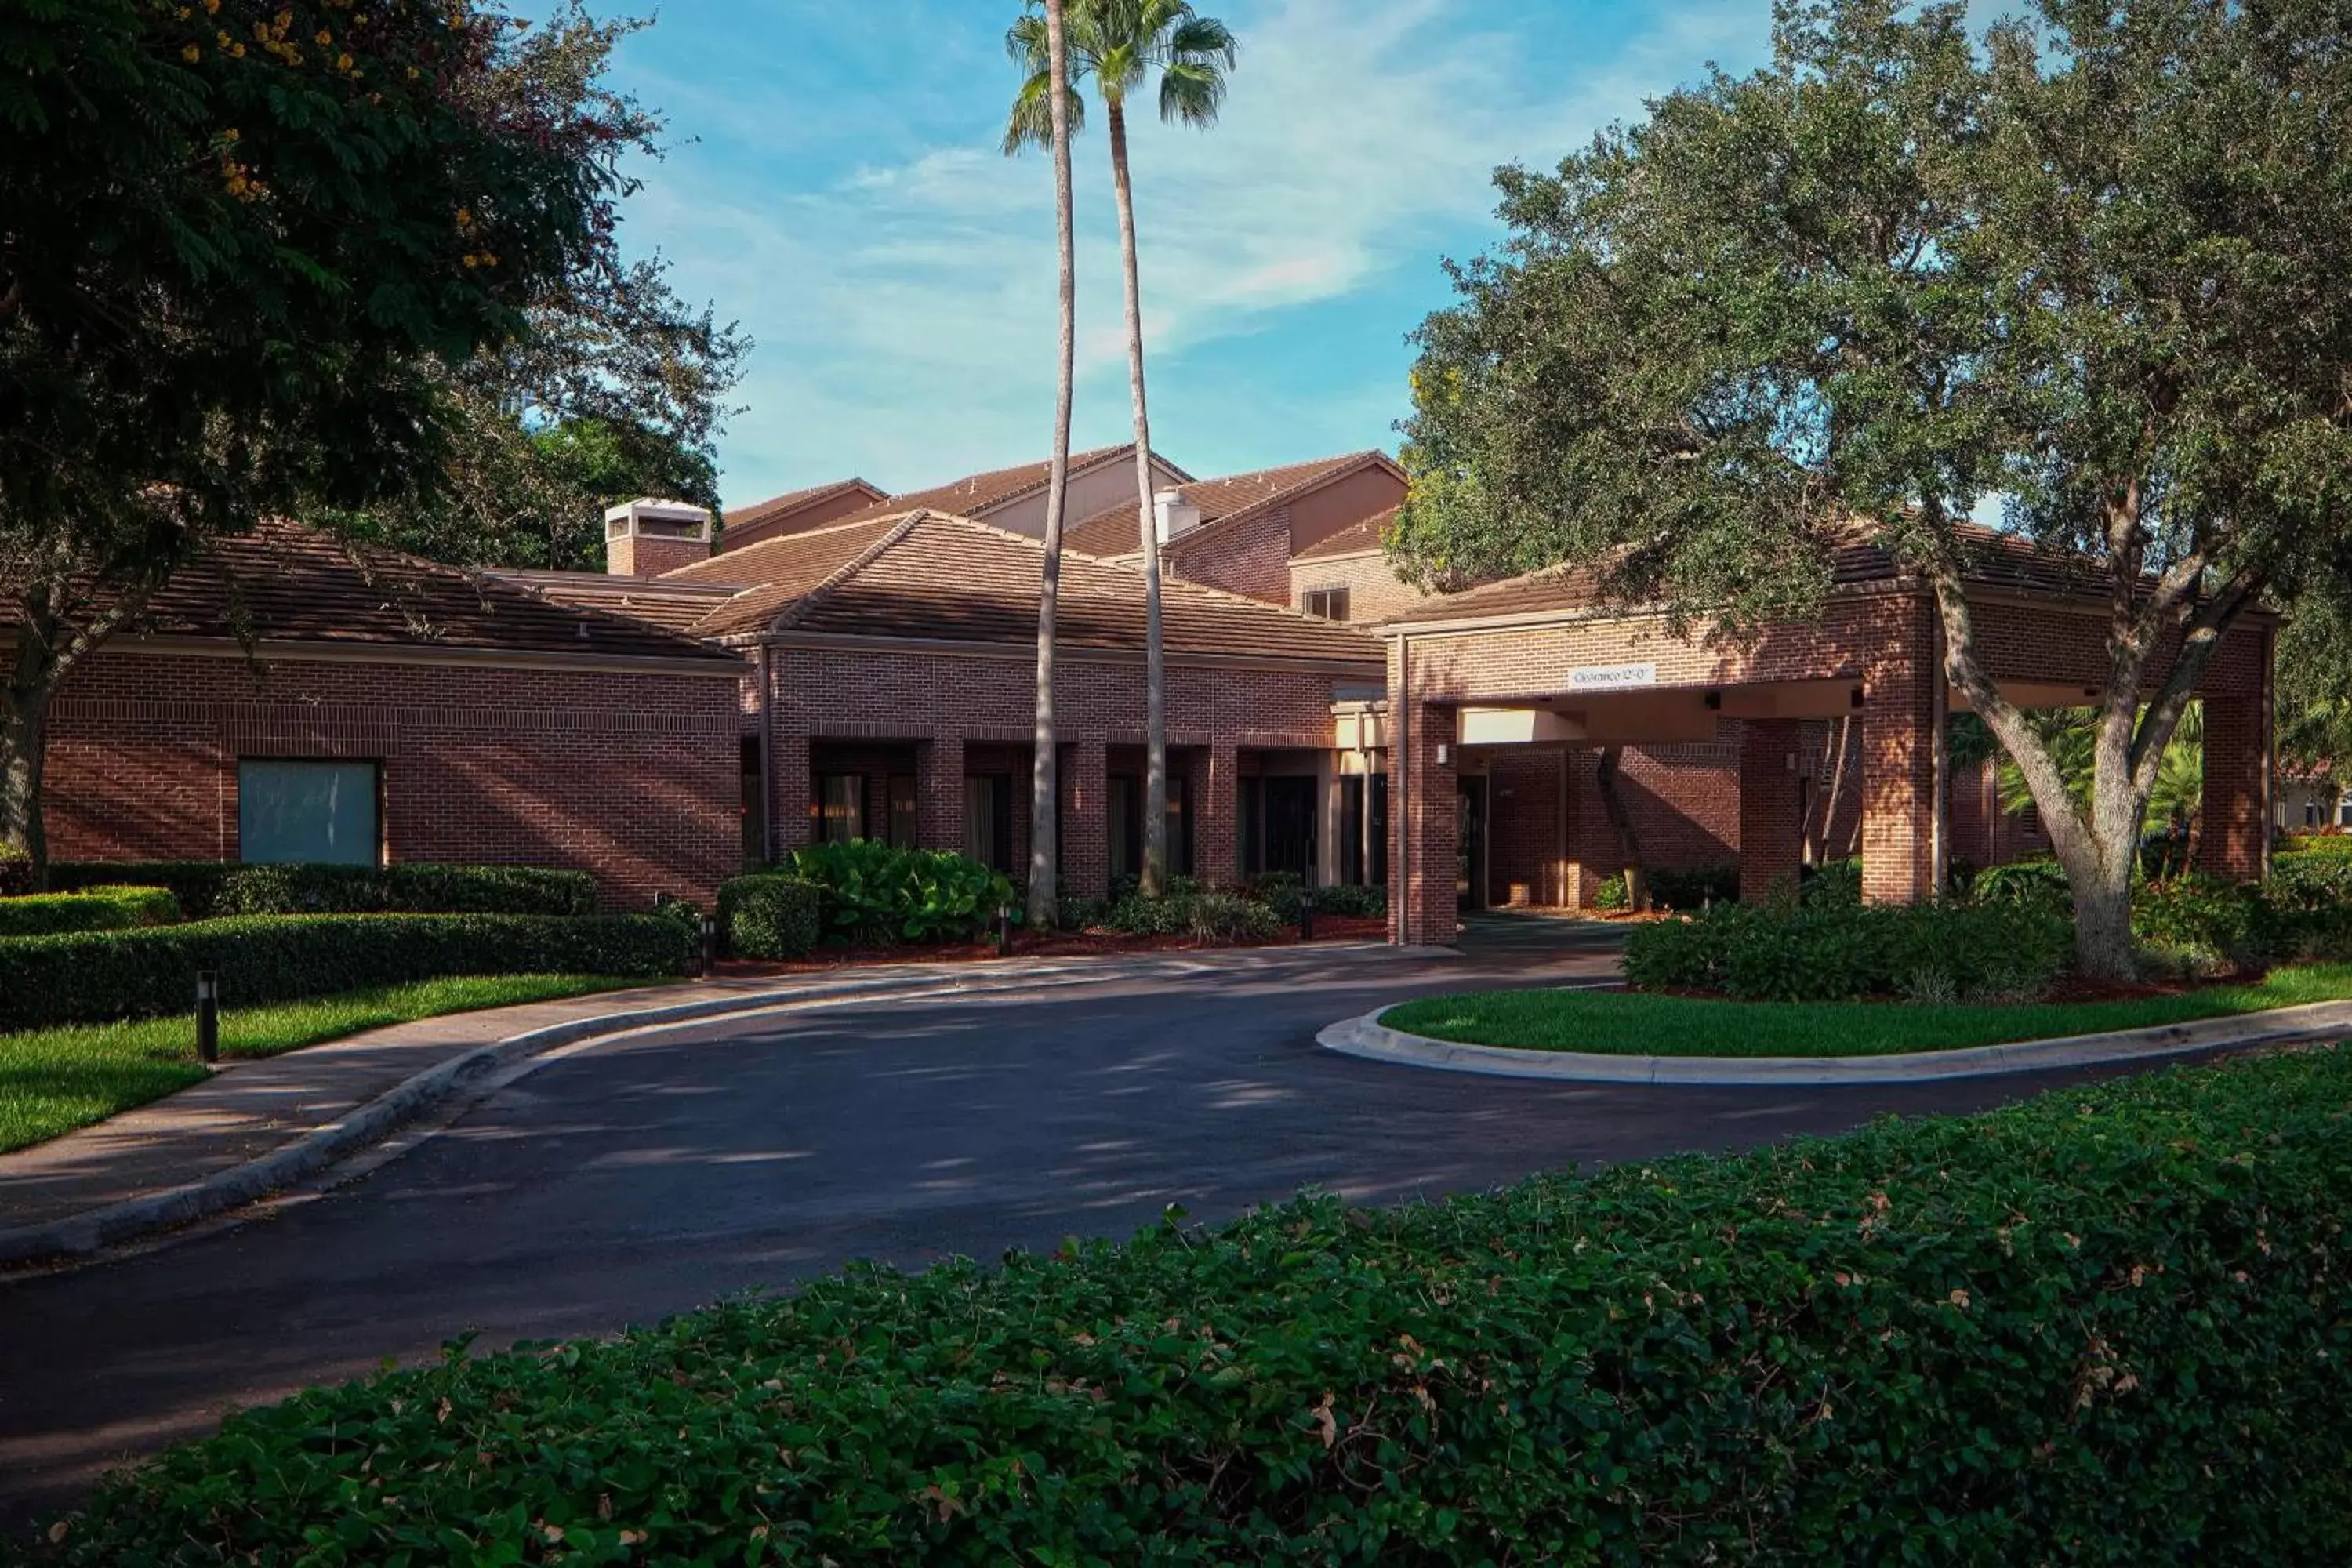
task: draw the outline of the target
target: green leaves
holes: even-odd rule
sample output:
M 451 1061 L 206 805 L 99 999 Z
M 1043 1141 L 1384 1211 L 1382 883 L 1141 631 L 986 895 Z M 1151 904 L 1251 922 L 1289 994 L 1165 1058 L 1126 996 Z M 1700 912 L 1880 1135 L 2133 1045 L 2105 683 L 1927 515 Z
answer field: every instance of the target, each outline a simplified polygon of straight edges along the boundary
M 1010 880 L 987 866 L 953 852 L 898 847 L 877 841 L 860 839 L 808 846 L 793 850 L 787 868 L 791 876 L 821 890 L 821 923 L 827 940 L 862 943 L 930 942 L 971 938 L 990 927 L 1000 906 L 1013 900 Z
M 1685 1156 L 1383 1213 L 1312 1194 L 1203 1233 L 1156 1224 L 1122 1247 L 1087 1241 L 991 1271 L 957 1260 L 914 1277 L 861 1266 L 783 1299 L 738 1302 L 607 1340 L 452 1358 L 232 1416 L 220 1434 L 110 1484 L 41 1560 L 66 1563 L 410 1560 L 1196 1563 L 2071 1562 L 2126 1564 L 2204 1558 L 2334 1562 L 2352 1549 L 2339 1458 L 2352 1386 L 2340 1234 L 2352 1178 L 2352 1060 L 2342 1048 L 2072 1089 L 1982 1117 L 1896 1121 L 1721 1160 Z

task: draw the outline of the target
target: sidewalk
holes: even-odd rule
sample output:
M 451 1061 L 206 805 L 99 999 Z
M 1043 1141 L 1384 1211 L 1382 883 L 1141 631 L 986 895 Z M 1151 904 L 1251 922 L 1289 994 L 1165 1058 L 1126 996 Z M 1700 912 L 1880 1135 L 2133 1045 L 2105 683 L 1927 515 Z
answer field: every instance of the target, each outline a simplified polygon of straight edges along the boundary
M 266 1058 L 225 1063 L 209 1080 L 44 1144 L 0 1155 L 0 1265 L 80 1254 L 244 1204 L 345 1158 L 509 1064 L 588 1037 L 788 1004 L 866 995 L 931 995 L 1199 974 L 1205 954 L 1178 952 L 1139 956 L 867 966 L 824 975 L 727 977 L 638 988 L 418 1020 Z M 1264 952 L 1322 957 L 1351 951 L 1337 943 Z M 1220 966 L 1244 956 L 1216 953 Z

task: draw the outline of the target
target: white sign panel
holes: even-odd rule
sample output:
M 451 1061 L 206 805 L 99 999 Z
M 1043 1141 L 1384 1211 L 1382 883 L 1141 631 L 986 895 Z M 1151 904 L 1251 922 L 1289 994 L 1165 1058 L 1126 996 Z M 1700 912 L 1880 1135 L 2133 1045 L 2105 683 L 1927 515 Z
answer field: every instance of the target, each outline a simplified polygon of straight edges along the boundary
M 1570 690 L 1605 690 L 1654 686 L 1658 679 L 1654 662 L 1576 668 L 1570 671 L 1568 685 Z

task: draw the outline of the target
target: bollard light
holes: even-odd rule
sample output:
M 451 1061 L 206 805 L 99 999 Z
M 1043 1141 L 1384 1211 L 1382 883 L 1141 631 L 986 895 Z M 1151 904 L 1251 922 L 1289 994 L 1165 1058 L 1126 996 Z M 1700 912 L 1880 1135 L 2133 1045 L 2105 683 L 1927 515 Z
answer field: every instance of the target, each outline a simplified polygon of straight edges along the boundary
M 218 973 L 212 970 L 200 970 L 196 978 L 196 1047 L 200 1061 L 209 1066 L 218 1061 Z
M 1314 940 L 1313 927 L 1314 907 L 1314 889 L 1310 886 L 1302 890 L 1299 918 L 1300 941 L 1307 942 Z
M 714 971 L 718 956 L 718 924 L 714 916 L 706 914 L 701 917 L 699 924 L 701 973 L 707 976 Z
M 997 912 L 999 957 L 1010 957 L 1013 950 L 1013 908 L 1009 902 L 1000 904 Z

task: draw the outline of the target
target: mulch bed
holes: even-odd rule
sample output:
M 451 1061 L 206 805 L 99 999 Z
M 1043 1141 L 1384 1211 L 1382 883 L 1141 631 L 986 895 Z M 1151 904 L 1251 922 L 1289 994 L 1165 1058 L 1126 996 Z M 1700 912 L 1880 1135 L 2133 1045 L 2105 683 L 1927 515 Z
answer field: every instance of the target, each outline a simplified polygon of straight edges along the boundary
M 721 960 L 715 973 L 720 979 L 828 973 L 851 967 L 993 961 L 1001 956 L 992 936 L 980 942 L 881 947 L 826 947 L 806 960 L 785 962 Z M 1038 933 L 1015 931 L 1011 955 L 1019 959 L 1215 951 L 1230 948 L 1263 948 L 1301 945 L 1296 927 L 1288 927 L 1273 941 L 1234 943 L 1211 943 L 1182 936 L 1147 936 L 1097 930 Z M 1387 936 L 1387 922 L 1383 917 L 1349 917 L 1318 914 L 1314 922 L 1316 942 L 1380 941 Z

